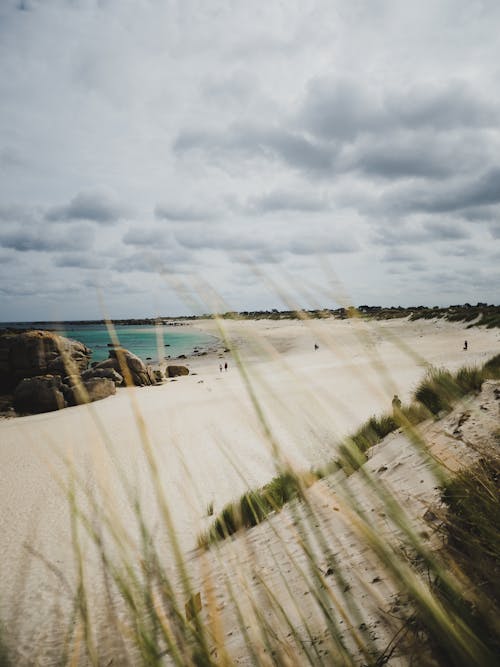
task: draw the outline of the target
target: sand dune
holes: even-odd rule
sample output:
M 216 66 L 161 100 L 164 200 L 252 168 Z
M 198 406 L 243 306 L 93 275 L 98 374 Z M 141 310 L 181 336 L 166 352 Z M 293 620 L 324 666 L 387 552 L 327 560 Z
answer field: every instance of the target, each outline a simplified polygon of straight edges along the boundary
M 221 355 L 229 362 L 228 372 L 219 372 L 219 354 L 189 359 L 190 375 L 157 387 L 118 390 L 117 395 L 91 405 L 76 407 L 53 413 L 0 421 L 1 515 L 0 519 L 1 615 L 8 619 L 22 606 L 20 647 L 29 652 L 29 645 L 50 641 L 51 629 L 50 613 L 56 599 L 64 600 L 64 587 L 46 562 L 50 563 L 71 582 L 74 576 L 74 556 L 71 544 L 70 515 L 64 489 L 72 469 L 80 481 L 81 503 L 86 494 L 110 508 L 110 516 L 130 534 L 133 542 L 137 529 L 131 505 L 131 488 L 140 500 L 148 522 L 168 559 L 169 543 L 160 529 L 162 521 L 151 483 L 151 472 L 145 451 L 151 446 L 181 548 L 187 554 L 195 547 L 197 533 L 209 524 L 205 508 L 212 502 L 216 511 L 248 488 L 264 484 L 274 475 L 279 459 L 304 470 L 333 458 L 337 441 L 372 414 L 388 411 L 394 392 L 406 401 L 429 364 L 455 369 L 466 363 L 483 362 L 499 350 L 498 330 L 464 329 L 463 325 L 440 321 L 394 321 L 374 322 L 328 320 L 308 322 L 223 322 L 226 335 L 243 361 L 249 379 L 241 375 L 231 352 Z M 425 487 L 419 476 L 408 475 L 404 482 L 410 494 Z M 262 409 L 273 439 L 267 438 L 256 410 Z M 96 561 L 85 541 L 90 579 Z M 217 332 L 214 321 L 195 324 L 209 332 Z M 259 551 L 266 539 L 260 532 L 253 547 Z M 470 342 L 468 352 L 462 351 L 464 337 Z M 33 555 L 33 548 L 47 561 Z

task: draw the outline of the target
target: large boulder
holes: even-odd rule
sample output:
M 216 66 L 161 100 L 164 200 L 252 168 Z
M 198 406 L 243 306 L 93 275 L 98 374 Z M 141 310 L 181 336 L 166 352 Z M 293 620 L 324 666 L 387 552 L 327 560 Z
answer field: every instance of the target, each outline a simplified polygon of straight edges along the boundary
M 187 367 L 178 365 L 168 365 L 166 368 L 166 373 L 167 377 L 171 378 L 190 374 L 189 373 L 189 369 Z
M 138 386 L 144 386 L 156 384 L 157 382 L 154 372 L 151 366 L 147 365 L 137 356 L 125 349 L 121 348 L 117 348 L 109 350 L 109 359 L 99 363 L 93 367 L 93 371 L 112 368 L 124 378 L 125 384 L 130 384 Z
M 63 384 L 62 388 L 67 404 L 71 406 L 92 402 L 106 398 L 116 393 L 116 386 L 112 379 L 104 378 L 100 378 L 96 377 L 85 380 L 76 379 L 72 384 Z
M 79 374 L 87 368 L 91 355 L 91 350 L 82 343 L 58 335 L 50 331 L 34 330 L 19 333 L 11 330 L 0 333 L 0 391 L 9 391 L 18 385 L 20 381 L 26 378 L 41 376 L 49 374 L 65 376 L 71 374 Z
M 16 412 L 23 413 L 39 413 L 53 411 L 66 407 L 66 403 L 62 388 L 62 382 L 60 376 L 49 375 L 37 376 L 23 379 L 17 386 L 14 393 L 13 404 Z
M 123 376 L 119 373 L 112 367 L 106 368 L 95 367 L 86 370 L 81 374 L 82 380 L 88 380 L 94 378 L 103 378 L 111 380 L 114 382 L 115 386 L 120 386 L 123 382 Z

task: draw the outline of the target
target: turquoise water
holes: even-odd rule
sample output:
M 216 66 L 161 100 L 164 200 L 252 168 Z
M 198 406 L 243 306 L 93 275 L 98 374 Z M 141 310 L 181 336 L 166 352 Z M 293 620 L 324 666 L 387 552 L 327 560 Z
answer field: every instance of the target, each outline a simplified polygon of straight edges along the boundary
M 214 346 L 218 342 L 216 337 L 181 326 L 176 327 L 172 326 L 128 325 L 115 325 L 115 331 L 121 345 L 143 359 L 155 363 L 169 357 L 174 358 L 182 354 L 191 356 L 195 349 L 202 351 Z M 9 323 L 1 326 L 13 326 L 17 328 L 35 328 L 54 331 L 59 334 L 80 341 L 92 350 L 92 361 L 100 361 L 108 358 L 109 348 L 108 343 L 113 342 L 105 325 L 91 324 L 66 325 L 62 326 L 51 323 L 37 323 L 31 327 L 29 323 Z

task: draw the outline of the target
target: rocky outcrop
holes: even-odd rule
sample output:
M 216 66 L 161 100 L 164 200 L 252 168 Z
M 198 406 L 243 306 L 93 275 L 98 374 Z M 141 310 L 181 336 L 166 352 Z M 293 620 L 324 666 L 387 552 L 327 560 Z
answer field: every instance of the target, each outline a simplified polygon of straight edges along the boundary
M 73 373 L 78 374 L 87 369 L 91 355 L 91 350 L 81 343 L 58 335 L 48 331 L 34 330 L 20 333 L 12 331 L 7 331 L 0 333 L 0 391 L 8 392 L 15 388 L 21 380 L 37 376 L 52 375 L 66 376 Z
M 60 376 L 47 374 L 23 379 L 16 387 L 13 398 L 13 405 L 16 412 L 21 413 L 33 414 L 53 411 L 76 405 L 100 400 L 116 393 L 116 386 L 112 380 L 105 378 L 93 378 L 83 381 L 77 376 L 68 376 L 63 383 Z
M 124 348 L 116 348 L 109 351 L 109 358 L 93 366 L 92 372 L 113 369 L 124 378 L 124 383 L 139 386 L 146 386 L 156 384 L 157 381 L 154 370 L 143 362 L 140 358 Z
M 92 351 L 81 343 L 58 335 L 52 332 L 37 330 L 23 332 L 7 330 L 0 332 L 0 393 L 13 395 L 12 403 L 16 411 L 22 413 L 39 413 L 103 399 L 115 393 L 117 386 L 128 383 L 138 386 L 158 384 L 162 381 L 162 374 L 146 364 L 137 356 L 125 349 L 115 348 L 109 350 L 109 358 L 88 368 Z
M 77 379 L 72 385 L 63 385 L 63 391 L 66 403 L 70 406 L 92 402 L 106 398 L 116 393 L 116 386 L 112 379 L 97 377 L 84 380 Z
M 103 378 L 111 380 L 114 382 L 115 386 L 119 386 L 123 384 L 123 376 L 119 373 L 113 368 L 104 368 L 94 367 L 87 370 L 82 373 L 81 376 L 83 380 L 88 380 L 94 378 Z
M 48 374 L 24 379 L 18 384 L 14 392 L 13 403 L 16 412 L 21 413 L 39 413 L 53 411 L 64 408 L 66 403 L 62 388 L 62 382 L 60 376 L 56 376 Z
M 190 374 L 189 373 L 189 369 L 185 366 L 173 365 L 169 365 L 166 369 L 166 373 L 167 377 L 171 378 Z

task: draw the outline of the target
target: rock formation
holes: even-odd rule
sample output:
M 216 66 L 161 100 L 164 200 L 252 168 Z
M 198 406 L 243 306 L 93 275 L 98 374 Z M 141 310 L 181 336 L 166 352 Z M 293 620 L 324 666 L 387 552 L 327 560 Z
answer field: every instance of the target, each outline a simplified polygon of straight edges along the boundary
M 167 377 L 171 378 L 190 374 L 189 373 L 189 369 L 185 366 L 173 365 L 169 365 L 166 369 L 166 373 Z
M 65 398 L 62 389 L 62 382 L 60 376 L 48 375 L 38 376 L 23 379 L 17 386 L 14 393 L 13 404 L 16 412 L 23 413 L 39 413 L 52 411 L 64 408 L 66 404 Z
M 92 351 L 81 343 L 58 335 L 53 332 L 37 330 L 23 332 L 8 330 L 0 332 L 0 393 L 13 394 L 12 402 L 16 411 L 22 413 L 38 413 L 56 410 L 66 407 L 102 399 L 115 393 L 117 385 L 132 384 L 138 386 L 158 384 L 162 381 L 162 374 L 144 363 L 139 357 L 122 348 L 109 349 L 109 358 L 102 362 L 94 363 L 88 368 Z M 186 369 L 179 375 L 190 372 Z
M 157 383 L 157 379 L 152 368 L 144 363 L 140 358 L 124 348 L 117 348 L 109 350 L 109 358 L 95 365 L 91 370 L 95 375 L 95 371 L 108 370 L 112 369 L 122 376 L 125 384 L 130 384 L 138 386 L 143 386 L 152 385 Z
M 10 331 L 0 333 L 0 391 L 11 392 L 22 379 L 50 374 L 51 375 L 67 376 L 74 373 L 79 374 L 87 368 L 91 355 L 91 350 L 81 343 L 58 335 L 48 331 L 33 330 L 21 333 Z

